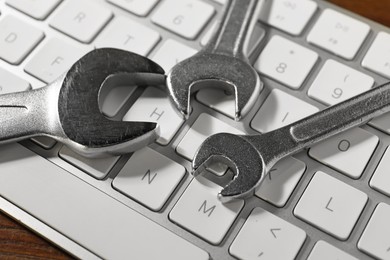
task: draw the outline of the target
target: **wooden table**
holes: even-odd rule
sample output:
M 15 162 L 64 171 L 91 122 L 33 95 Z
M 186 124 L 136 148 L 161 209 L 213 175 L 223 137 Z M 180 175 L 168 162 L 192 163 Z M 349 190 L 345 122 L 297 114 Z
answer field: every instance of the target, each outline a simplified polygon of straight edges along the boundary
M 0 212 L 0 258 L 6 258 L 10 259 L 21 258 L 49 259 L 70 259 L 71 257 L 62 251 L 16 222 Z M 390 27 L 390 0 L 328 0 L 331 2 L 378 22 Z

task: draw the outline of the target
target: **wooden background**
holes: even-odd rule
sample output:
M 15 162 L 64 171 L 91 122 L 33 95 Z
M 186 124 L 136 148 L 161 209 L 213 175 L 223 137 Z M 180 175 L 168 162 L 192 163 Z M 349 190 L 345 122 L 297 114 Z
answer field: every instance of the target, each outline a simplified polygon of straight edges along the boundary
M 69 259 L 72 257 L 27 229 L 0 212 L 0 258 L 15 259 L 23 258 L 36 259 Z M 378 22 L 390 27 L 390 0 L 328 0 L 331 2 Z

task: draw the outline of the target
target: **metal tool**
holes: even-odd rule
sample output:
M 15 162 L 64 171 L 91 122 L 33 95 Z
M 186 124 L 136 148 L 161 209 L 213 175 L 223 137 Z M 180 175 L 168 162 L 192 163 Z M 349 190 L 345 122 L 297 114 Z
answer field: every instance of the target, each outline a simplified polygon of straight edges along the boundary
M 235 95 L 235 116 L 237 120 L 248 112 L 254 103 L 262 88 L 262 83 L 256 71 L 250 64 L 246 54 L 248 43 L 255 24 L 258 19 L 263 0 L 230 0 L 226 4 L 219 27 L 214 36 L 203 49 L 193 56 L 181 62 L 174 66 L 167 76 L 167 85 L 171 100 L 180 112 L 187 118 L 191 110 L 190 99 L 191 93 L 205 87 L 215 86 L 228 90 Z
M 111 154 L 127 153 L 143 147 L 157 139 L 158 129 L 156 123 L 148 122 L 132 122 L 112 121 L 103 116 L 99 108 L 99 100 L 108 89 L 116 86 L 153 85 L 161 85 L 165 83 L 164 71 L 160 66 L 148 59 L 136 54 L 119 50 L 106 48 L 95 50 L 87 54 L 75 63 L 68 72 L 63 75 L 54 82 L 42 88 L 29 91 L 0 95 L 0 143 L 12 142 L 38 136 L 49 136 L 65 144 L 78 153 L 90 157 L 96 157 Z M 108 87 L 100 89 L 104 85 Z
M 193 161 L 193 173 L 195 176 L 200 173 L 210 164 L 217 162 L 222 162 L 229 166 L 235 175 L 234 179 L 220 191 L 219 198 L 223 201 L 228 201 L 232 199 L 245 197 L 252 194 L 278 160 L 297 152 L 329 137 L 362 124 L 377 116 L 390 111 L 390 83 L 381 86 L 312 115 L 306 118 L 276 130 L 259 135 L 236 135 L 225 133 L 216 134 L 206 139 L 197 152 Z

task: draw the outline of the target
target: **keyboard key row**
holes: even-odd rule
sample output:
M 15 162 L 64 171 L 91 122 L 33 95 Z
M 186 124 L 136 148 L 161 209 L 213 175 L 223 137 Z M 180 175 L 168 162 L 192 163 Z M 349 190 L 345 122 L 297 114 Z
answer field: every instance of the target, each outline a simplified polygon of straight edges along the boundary
M 60 168 L 18 144 L 1 146 L 0 154 L 2 170 L 0 174 L 2 180 L 0 184 L 1 196 L 10 201 L 18 207 L 25 209 L 28 213 L 49 226 L 54 227 L 56 232 L 74 241 L 82 247 L 95 253 L 97 257 L 108 259 L 119 259 L 124 257 L 130 259 L 210 259 L 208 253 L 190 243 L 109 196 L 87 183 Z

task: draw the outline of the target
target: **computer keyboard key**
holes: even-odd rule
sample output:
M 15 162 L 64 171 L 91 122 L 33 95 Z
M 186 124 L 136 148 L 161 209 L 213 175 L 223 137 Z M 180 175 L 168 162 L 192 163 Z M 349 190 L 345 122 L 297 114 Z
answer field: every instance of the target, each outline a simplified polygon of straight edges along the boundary
M 0 95 L 10 93 L 24 91 L 31 89 L 31 87 L 30 83 L 21 78 L 6 70 L 2 68 L 0 68 Z
M 309 89 L 308 94 L 311 97 L 327 105 L 333 105 L 369 90 L 374 84 L 374 80 L 372 77 L 336 61 L 331 59 L 326 61 L 324 65 Z
M 145 16 L 149 13 L 159 0 L 110 0 L 106 0 L 109 2 L 125 10 L 133 13 L 139 16 Z
M 79 46 L 72 44 L 66 42 L 57 38 L 51 38 L 46 42 L 30 60 L 25 67 L 25 71 L 30 74 L 36 77 L 46 83 L 50 83 L 57 79 L 61 75 L 69 69 L 73 64 L 75 62 L 90 50 L 89 48 L 83 46 Z
M 333 259 L 352 260 L 358 260 L 358 259 L 335 247 L 331 245 L 324 241 L 321 240 L 316 243 L 309 256 L 306 260 L 326 260 Z
M 24 59 L 35 47 L 44 37 L 44 33 L 40 30 L 29 24 L 13 16 L 7 15 L 0 18 L 0 58 L 14 65 L 17 65 L 23 61 Z
M 134 153 L 114 180 L 112 184 L 114 188 L 149 208 L 155 211 L 158 211 L 162 208 L 184 176 L 186 171 L 184 167 L 168 158 L 149 148 L 145 148 Z
M 31 139 L 32 141 L 43 148 L 47 150 L 53 148 L 54 146 L 57 142 L 53 139 L 45 136 L 40 136 L 42 137 L 36 137 Z
M 101 158 L 89 158 L 83 157 L 69 149 L 67 146 L 63 146 L 59 152 L 59 157 L 66 161 L 77 168 L 85 172 L 95 178 L 99 179 L 103 179 L 109 172 L 117 162 L 120 157 L 118 156 L 112 156 Z
M 6 4 L 7 4 L 20 11 L 36 19 L 40 20 L 44 20 L 58 5 L 62 0 L 33 0 L 35 1 L 27 0 L 6 0 Z
M 263 50 L 254 66 L 259 72 L 282 83 L 291 88 L 296 89 L 300 88 L 318 59 L 318 54 L 311 50 L 278 35 L 274 35 Z
M 291 196 L 295 188 L 302 176 L 306 169 L 306 165 L 302 162 L 292 157 L 287 157 L 276 164 L 270 171 L 267 176 L 264 180 L 255 194 L 262 199 L 269 202 L 274 205 L 278 207 L 283 207 Z
M 199 236 L 213 244 L 219 244 L 223 239 L 237 217 L 244 205 L 244 200 L 237 200 L 233 202 L 224 204 L 218 199 L 216 195 L 219 191 L 221 187 L 210 181 L 202 177 L 198 177 L 193 179 L 169 215 L 170 220 L 189 230 Z
M 181 61 L 195 54 L 197 50 L 190 47 L 172 39 L 167 39 L 161 46 L 153 56 L 152 60 L 159 64 L 164 69 L 166 73 L 171 70 L 171 68 Z
M 361 47 L 369 32 L 370 28 L 367 24 L 331 9 L 324 10 L 307 37 L 307 41 L 328 51 L 346 59 L 351 60 L 353 59 L 358 51 Z
M 97 38 L 94 45 L 98 48 L 108 47 L 120 49 L 133 52 L 141 55 L 146 56 L 154 47 L 160 39 L 159 33 L 153 30 L 146 26 L 122 16 L 118 16 L 111 21 L 103 31 Z
M 249 259 L 272 260 L 277 259 L 290 260 L 294 260 L 299 252 L 306 238 L 306 233 L 301 229 L 278 217 L 273 214 L 268 212 L 261 208 L 255 208 L 250 215 L 244 224 L 237 236 L 234 240 L 229 250 L 232 255 L 240 259 Z
M 179 144 L 176 149 L 177 152 L 188 160 L 192 160 L 198 148 L 206 138 L 214 134 L 223 132 L 235 134 L 243 134 L 243 132 L 216 118 L 210 115 L 203 113 L 197 119 L 188 131 Z
M 277 89 L 273 89 L 260 109 L 255 116 L 251 123 L 251 127 L 256 130 L 262 133 L 271 131 L 287 125 L 319 111 L 320 110 L 316 107 L 287 93 Z
M 357 179 L 361 176 L 376 148 L 379 142 L 379 138 L 371 133 L 359 128 L 355 128 L 348 131 L 327 139 L 327 140 L 313 146 L 309 151 L 309 155 L 320 162 L 333 168 L 352 178 Z
M 159 5 L 158 9 L 154 13 L 152 17 L 152 21 L 157 24 L 173 32 L 178 34 L 183 37 L 189 39 L 193 39 L 200 33 L 203 28 L 213 15 L 215 11 L 213 6 L 202 1 L 196 0 L 166 0 Z
M 390 79 L 390 54 L 389 50 L 390 40 L 390 34 L 383 32 L 379 32 L 376 37 L 365 56 L 362 62 L 362 66 L 372 71 Z
M 271 1 L 266 1 L 263 10 L 268 13 L 261 13 L 260 20 L 274 27 L 293 35 L 300 35 L 305 27 L 308 23 L 317 9 L 317 3 L 313 1 L 309 0 L 293 1 L 295 0 L 275 0 Z
M 176 133 L 184 122 L 183 117 L 177 113 L 167 98 L 167 94 L 163 91 L 159 89 L 152 87 L 148 87 L 132 106 L 123 118 L 123 121 L 144 121 L 155 122 L 159 124 L 160 130 L 160 134 L 157 142 L 163 145 L 167 145 L 171 140 Z
M 370 186 L 375 189 L 384 194 L 390 197 L 390 176 L 389 172 L 390 166 L 390 150 L 388 146 L 379 164 L 375 170 L 373 175 L 370 181 Z
M 368 200 L 367 195 L 361 191 L 325 173 L 319 171 L 315 174 L 299 201 L 294 210 L 294 215 L 303 220 L 332 235 L 341 240 L 346 240 L 352 231 Z
M 190 243 L 109 196 L 96 188 L 18 144 L 13 144 L 0 147 L 1 171 L 0 193 L 2 197 L 12 202 L 15 206 L 23 209 L 37 219 L 48 225 L 64 236 L 103 259 L 178 259 L 209 260 L 208 253 Z
M 109 21 L 112 16 L 112 12 L 100 4 L 93 1 L 86 1 L 70 0 L 62 4 L 56 12 L 49 22 L 50 26 L 79 41 L 85 43 L 90 43 Z
M 379 203 L 376 208 L 367 225 L 358 243 L 358 248 L 362 251 L 378 259 L 385 260 L 390 260 L 390 225 L 388 224 L 390 217 L 390 205 L 383 203 Z
M 136 89 L 136 86 L 119 86 L 113 88 L 102 101 L 101 108 L 102 113 L 108 117 L 112 117 L 116 116 L 129 99 Z

